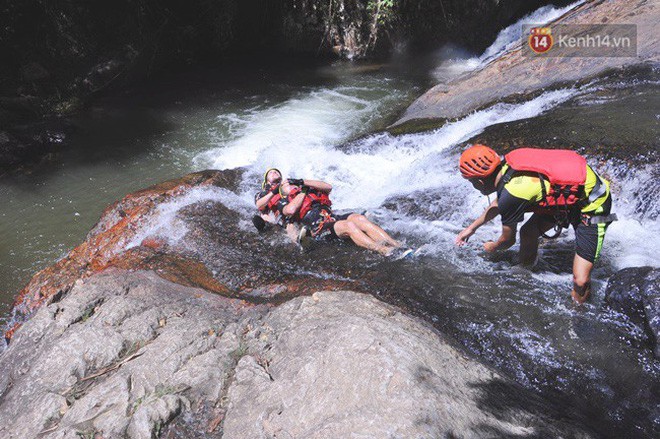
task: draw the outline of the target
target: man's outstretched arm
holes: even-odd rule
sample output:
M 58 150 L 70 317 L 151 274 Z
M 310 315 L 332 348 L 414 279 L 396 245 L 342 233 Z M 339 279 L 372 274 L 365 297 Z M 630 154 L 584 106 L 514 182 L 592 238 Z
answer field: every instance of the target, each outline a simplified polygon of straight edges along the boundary
M 462 246 L 466 244 L 471 236 L 475 233 L 477 229 L 494 218 L 499 214 L 499 210 L 497 197 L 476 220 L 458 234 L 455 240 L 455 244 L 458 246 Z M 515 240 L 515 234 L 514 237 Z

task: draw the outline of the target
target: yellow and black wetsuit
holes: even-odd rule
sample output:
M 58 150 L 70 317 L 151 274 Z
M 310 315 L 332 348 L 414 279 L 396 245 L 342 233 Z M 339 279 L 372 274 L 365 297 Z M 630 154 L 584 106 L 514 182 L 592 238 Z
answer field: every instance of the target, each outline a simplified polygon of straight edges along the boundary
M 585 187 L 585 198 L 588 198 L 599 179 L 601 184 L 605 185 L 606 189 L 602 195 L 581 209 L 573 205 L 569 210 L 569 221 L 574 228 L 576 237 L 576 254 L 593 263 L 597 260 L 600 254 L 606 230 L 609 223 L 603 223 L 591 224 L 588 219 L 594 216 L 605 216 L 610 214 L 611 206 L 610 182 L 596 174 L 587 164 Z M 532 173 L 526 172 L 514 173 L 512 178 L 498 190 L 498 206 L 503 225 L 514 227 L 523 220 L 524 213 L 533 211 L 538 215 L 548 216 L 548 221 L 554 221 L 554 212 L 563 207 L 556 207 L 540 210 L 539 203 L 543 201 L 544 193 L 550 192 L 550 183 L 544 178 L 545 191 L 542 190 L 540 179 Z M 508 165 L 504 164 L 502 171 L 503 176 L 508 169 Z

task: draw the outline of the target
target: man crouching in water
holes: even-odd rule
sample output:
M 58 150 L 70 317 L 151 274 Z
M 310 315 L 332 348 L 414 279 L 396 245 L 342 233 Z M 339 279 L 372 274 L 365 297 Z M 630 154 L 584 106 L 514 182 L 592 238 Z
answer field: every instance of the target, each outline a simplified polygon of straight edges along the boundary
M 337 215 L 332 212 L 330 200 L 328 194 L 332 191 L 332 186 L 326 182 L 306 179 L 289 179 L 282 182 L 279 189 L 281 196 L 286 199 L 286 204 L 282 207 L 282 212 L 289 220 L 304 225 L 303 232 L 307 232 L 316 240 L 349 239 L 358 246 L 377 252 L 384 256 L 407 257 L 408 253 L 412 253 L 412 249 L 402 249 L 400 243 L 388 235 L 384 230 L 367 219 L 364 215 L 353 213 L 341 215 Z
M 473 145 L 461 154 L 459 165 L 462 176 L 484 195 L 496 193 L 497 197 L 479 218 L 458 234 L 455 241 L 458 246 L 463 246 L 479 227 L 500 215 L 502 223 L 501 235 L 497 241 L 486 241 L 483 246 L 485 251 L 489 253 L 510 248 L 516 241 L 517 224 L 523 221 L 525 212 L 535 212 L 521 228 L 520 260 L 523 265 L 533 265 L 537 257 L 539 238 L 554 226 L 558 233 L 570 224 L 575 230 L 575 254 L 573 262 L 573 289 L 570 296 L 578 303 L 583 303 L 588 299 L 591 289 L 591 271 L 600 254 L 606 229 L 617 216 L 610 213 L 612 201 L 608 182 L 593 171 L 584 158 L 573 151 L 521 148 L 508 153 L 502 161 L 495 151 L 485 145 Z

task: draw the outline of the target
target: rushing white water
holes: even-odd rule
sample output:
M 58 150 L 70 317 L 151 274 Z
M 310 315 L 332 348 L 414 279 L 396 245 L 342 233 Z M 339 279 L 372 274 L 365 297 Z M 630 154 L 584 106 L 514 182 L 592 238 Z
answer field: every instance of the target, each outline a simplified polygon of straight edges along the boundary
M 288 111 L 278 114 L 279 122 L 272 120 L 264 124 L 260 117 L 248 130 L 246 137 L 264 139 L 270 136 L 287 138 L 279 149 L 274 147 L 257 150 L 251 147 L 252 143 L 239 139 L 226 148 L 217 148 L 201 155 L 197 160 L 210 160 L 211 165 L 232 164 L 249 167 L 249 178 L 259 181 L 263 169 L 273 166 L 279 168 L 286 176 L 311 176 L 331 182 L 334 187 L 333 196 L 337 204 L 347 209 L 372 208 L 380 206 L 384 200 L 392 196 L 437 187 L 454 178 L 454 167 L 442 165 L 444 151 L 477 134 L 487 127 L 495 124 L 532 117 L 565 101 L 578 92 L 577 89 L 565 89 L 545 93 L 530 101 L 520 104 L 498 104 L 428 133 L 398 136 L 379 134 L 356 141 L 340 151 L 332 141 L 347 129 L 341 120 L 323 122 L 328 128 L 328 136 L 323 142 L 316 136 L 306 136 L 287 130 L 273 132 L 272 126 L 285 126 L 289 116 Z M 315 116 L 319 113 L 304 107 L 297 110 L 302 113 L 309 111 Z M 304 120 L 310 116 L 304 114 L 299 117 Z
M 334 90 L 315 91 L 307 97 L 298 97 L 282 105 L 259 112 L 235 116 L 242 124 L 235 138 L 198 156 L 195 160 L 200 168 L 209 165 L 221 168 L 243 167 L 247 169 L 242 190 L 242 210 L 251 203 L 264 169 L 275 166 L 287 176 L 319 179 L 333 183 L 333 200 L 337 210 L 369 210 L 375 221 L 412 245 L 423 245 L 425 254 L 438 256 L 468 271 L 498 271 L 498 265 L 475 256 L 481 249 L 481 241 L 497 238 L 499 223 L 495 221 L 479 230 L 467 249 L 457 249 L 453 244 L 454 236 L 487 206 L 488 201 L 461 179 L 455 169 L 459 153 L 457 146 L 492 125 L 535 117 L 572 98 L 590 93 L 594 90 L 587 86 L 546 92 L 526 102 L 515 104 L 496 104 L 430 132 L 397 136 L 379 133 L 339 146 L 342 140 L 350 138 L 364 114 L 379 105 L 345 95 L 337 96 Z M 613 186 L 615 212 L 619 213 L 620 221 L 610 226 L 603 258 L 615 269 L 640 265 L 659 266 L 654 250 L 659 229 L 657 215 L 641 215 L 637 208 L 628 202 L 640 181 L 648 172 L 640 171 L 627 180 L 617 180 Z M 397 207 L 384 209 L 384 204 L 408 200 L 414 204 L 419 197 L 430 200 L 420 203 L 423 212 L 408 212 Z M 534 275 L 548 283 L 565 282 L 565 278 L 548 271 Z M 569 231 L 558 241 L 560 245 L 570 246 L 574 235 Z M 306 123 L 318 125 L 305 131 L 298 128 Z M 501 269 L 511 268 L 509 263 Z
M 218 169 L 228 169 L 251 165 L 257 162 L 265 166 L 282 160 L 281 156 L 286 153 L 288 161 L 295 163 L 298 158 L 311 154 L 305 148 L 322 149 L 328 145 L 333 145 L 344 141 L 380 116 L 380 110 L 391 106 L 403 98 L 403 94 L 394 89 L 389 94 L 385 84 L 380 87 L 375 83 L 367 86 L 352 86 L 342 85 L 332 88 L 320 88 L 301 93 L 281 104 L 270 107 L 250 109 L 241 114 L 222 114 L 217 117 L 216 123 L 230 126 L 231 138 L 216 138 L 217 147 L 195 157 L 195 165 L 202 167 L 208 166 Z
M 142 224 L 133 238 L 125 247 L 126 249 L 139 246 L 145 238 L 152 237 L 165 240 L 171 245 L 177 245 L 188 231 L 187 225 L 179 216 L 179 212 L 186 207 L 202 202 L 218 202 L 240 213 L 244 216 L 248 216 L 253 211 L 253 204 L 248 202 L 243 198 L 226 189 L 212 186 L 210 187 L 196 187 L 181 196 L 176 197 L 172 200 L 158 205 L 154 212 L 143 220 Z
M 547 24 L 560 17 L 585 1 L 581 0 L 564 7 L 556 7 L 552 5 L 546 5 L 525 16 L 515 23 L 501 30 L 493 43 L 479 56 L 472 56 L 453 47 L 449 46 L 439 51 L 438 55 L 442 60 L 438 66 L 434 69 L 433 74 L 437 81 L 444 83 L 459 76 L 464 73 L 478 69 L 513 48 L 521 42 L 523 25 L 534 24 Z

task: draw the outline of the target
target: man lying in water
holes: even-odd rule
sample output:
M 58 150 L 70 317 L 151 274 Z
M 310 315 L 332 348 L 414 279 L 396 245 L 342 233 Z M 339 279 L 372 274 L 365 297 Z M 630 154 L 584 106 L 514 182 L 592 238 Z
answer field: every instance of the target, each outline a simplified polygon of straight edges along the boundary
M 412 253 L 413 249 L 403 249 L 401 243 L 395 240 L 381 228 L 369 220 L 362 214 L 352 213 L 340 215 L 333 213 L 329 196 L 332 186 L 326 182 L 306 179 L 288 179 L 281 183 L 279 191 L 282 196 L 286 198 L 286 203 L 282 209 L 282 213 L 288 220 L 303 225 L 303 233 L 307 233 L 316 240 L 349 239 L 358 246 L 377 252 L 385 256 L 405 257 Z
M 314 239 L 320 241 L 328 241 L 336 239 L 349 239 L 358 246 L 374 251 L 386 256 L 394 256 L 398 258 L 407 257 L 413 253 L 413 249 L 403 249 L 400 243 L 387 234 L 384 230 L 370 221 L 363 214 L 351 213 L 337 216 L 332 210 L 329 195 L 333 187 L 328 183 L 316 180 L 302 179 L 293 179 L 283 180 L 280 172 L 275 169 L 269 169 L 265 174 L 262 190 L 255 198 L 255 203 L 262 214 L 271 213 L 287 227 L 287 232 L 291 237 L 291 225 L 302 225 L 299 237 L 308 234 Z
M 285 228 L 287 235 L 296 243 L 299 239 L 300 226 L 286 219 L 282 212 L 283 207 L 286 205 L 287 201 L 279 192 L 280 185 L 282 181 L 282 174 L 277 168 L 270 168 L 265 172 L 260 191 L 255 194 L 255 203 L 260 215 L 253 216 L 253 223 L 260 232 L 268 228 L 271 224 Z

